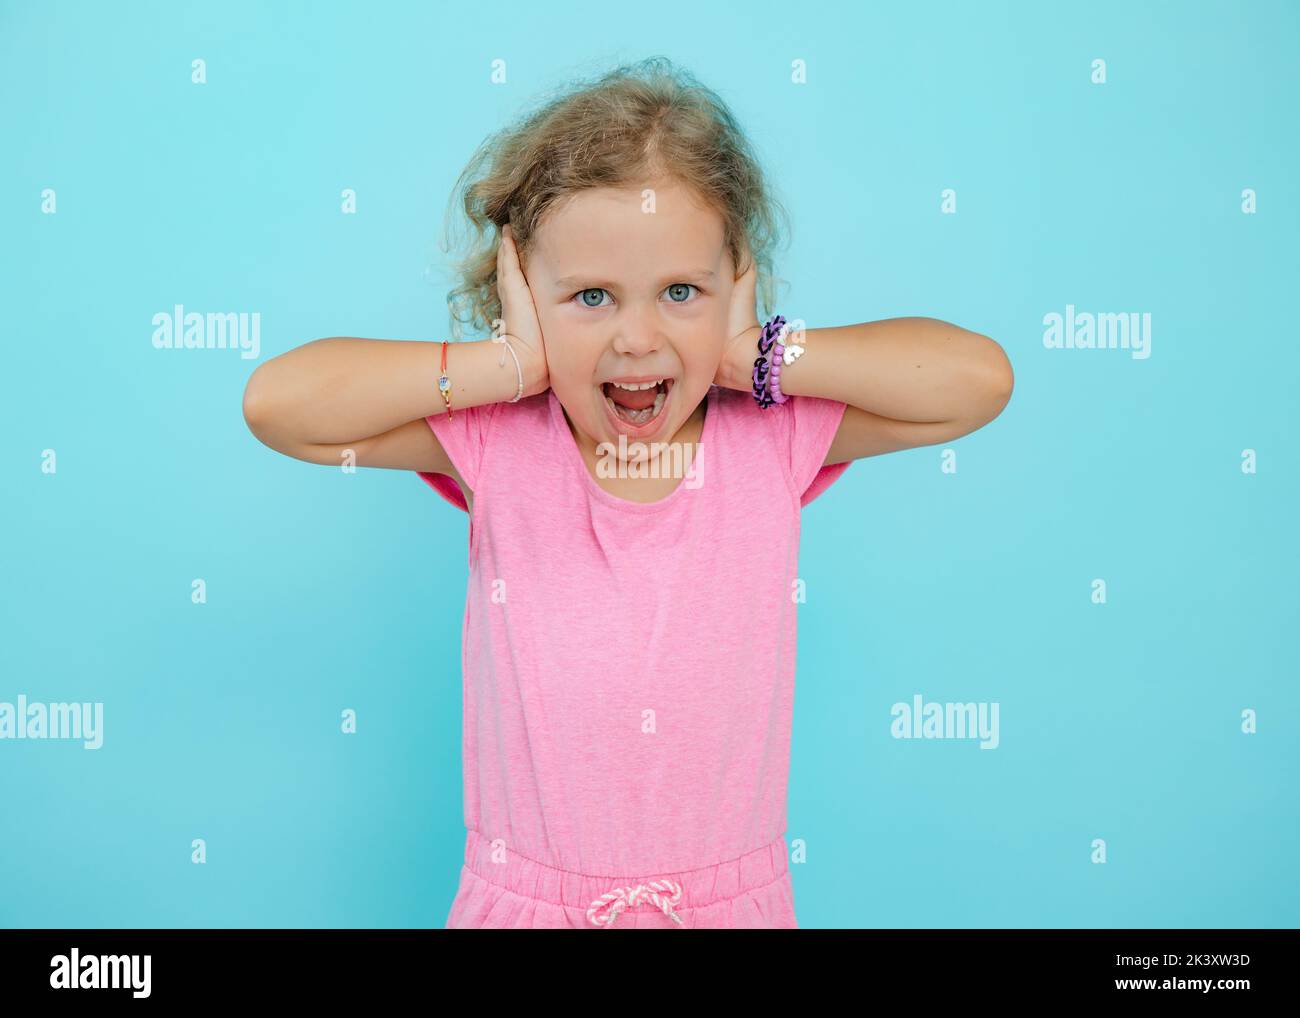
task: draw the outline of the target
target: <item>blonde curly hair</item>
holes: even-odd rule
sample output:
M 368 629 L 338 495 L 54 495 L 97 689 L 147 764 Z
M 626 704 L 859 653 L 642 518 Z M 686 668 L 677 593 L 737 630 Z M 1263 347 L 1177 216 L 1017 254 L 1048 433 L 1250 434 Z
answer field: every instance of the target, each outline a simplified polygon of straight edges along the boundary
M 442 248 L 445 254 L 466 247 L 466 255 L 454 261 L 456 285 L 446 294 L 453 338 L 462 339 L 465 325 L 487 332 L 502 315 L 496 283 L 496 255 L 503 225 L 510 223 L 521 261 L 525 265 L 531 239 L 546 213 L 562 198 L 590 187 L 641 187 L 648 178 L 678 180 L 719 213 L 724 223 L 724 240 L 740 273 L 742 252 L 748 251 L 756 266 L 756 293 L 765 318 L 775 307 L 773 253 L 788 233 L 788 213 L 773 196 L 752 148 L 724 100 L 663 57 L 650 57 L 553 93 L 516 122 L 483 140 L 458 179 L 450 199 Z M 467 241 L 456 239 L 457 208 L 468 221 Z

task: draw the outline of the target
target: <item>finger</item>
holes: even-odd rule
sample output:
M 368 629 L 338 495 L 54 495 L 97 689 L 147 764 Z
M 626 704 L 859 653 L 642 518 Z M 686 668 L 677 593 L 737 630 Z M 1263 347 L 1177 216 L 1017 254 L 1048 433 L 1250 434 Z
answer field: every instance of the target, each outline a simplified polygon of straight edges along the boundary
M 751 260 L 748 267 L 735 281 L 734 290 L 737 301 L 746 312 L 752 311 L 755 299 L 756 289 L 756 280 L 757 276 L 755 263 Z
M 501 320 L 500 333 L 505 334 L 508 330 L 508 296 L 503 261 L 503 251 L 504 243 L 500 242 L 496 254 L 496 282 L 497 298 L 499 302 Z
M 755 264 L 750 247 L 747 241 L 742 240 L 737 252 L 736 269 L 742 265 L 746 268 L 736 276 L 737 280 L 741 279 L 753 272 Z
M 756 261 L 746 253 L 747 261 L 747 265 L 744 271 L 738 278 L 738 284 L 742 284 L 748 286 L 753 286 L 756 280 Z
M 517 261 L 512 255 L 512 245 L 507 233 L 498 248 L 498 277 L 502 286 L 509 292 L 512 298 L 516 298 L 520 291 L 521 277 Z
M 512 314 L 516 320 L 505 322 L 504 331 L 513 336 L 529 337 L 538 330 L 533 324 L 536 320 L 536 309 L 528 283 L 518 259 L 517 249 L 509 223 L 502 225 L 502 240 L 498 247 L 498 284 L 501 292 L 509 294 Z
M 522 269 L 519 263 L 517 248 L 509 224 L 504 227 L 503 238 L 504 256 L 506 267 L 512 278 L 512 282 L 517 282 L 522 279 L 523 275 Z
M 746 316 L 752 313 L 755 301 L 757 275 L 755 262 L 746 248 L 741 255 L 749 260 L 746 268 L 736 279 L 734 285 L 734 296 L 736 304 Z

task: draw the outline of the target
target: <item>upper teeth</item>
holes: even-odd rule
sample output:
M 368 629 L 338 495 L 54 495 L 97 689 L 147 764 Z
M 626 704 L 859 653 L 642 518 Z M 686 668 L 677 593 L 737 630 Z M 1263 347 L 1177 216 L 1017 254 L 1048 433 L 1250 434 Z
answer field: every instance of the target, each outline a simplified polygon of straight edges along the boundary
M 634 391 L 642 390 L 656 387 L 665 380 L 659 379 L 655 381 L 640 383 L 630 383 L 610 382 L 611 385 L 627 390 Z

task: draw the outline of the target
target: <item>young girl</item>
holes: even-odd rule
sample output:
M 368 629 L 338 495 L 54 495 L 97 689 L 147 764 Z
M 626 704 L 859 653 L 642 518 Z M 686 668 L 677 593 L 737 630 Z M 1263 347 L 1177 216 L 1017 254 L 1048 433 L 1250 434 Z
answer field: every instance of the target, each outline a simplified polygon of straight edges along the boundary
M 446 927 L 796 928 L 785 832 L 796 645 L 797 571 L 801 511 L 860 457 L 954 440 L 996 417 L 1010 397 L 1013 372 L 992 339 L 933 319 L 904 318 L 817 330 L 754 314 L 757 291 L 768 313 L 778 212 L 753 153 L 724 102 L 689 76 L 658 59 L 623 68 L 548 101 L 516 126 L 487 139 L 457 186 L 478 238 L 449 297 L 455 338 L 466 321 L 494 336 L 455 344 L 335 338 L 307 343 L 258 367 L 243 398 L 246 420 L 262 443 L 301 460 L 335 465 L 350 451 L 359 465 L 411 470 L 468 515 L 469 583 L 462 633 L 465 861 Z

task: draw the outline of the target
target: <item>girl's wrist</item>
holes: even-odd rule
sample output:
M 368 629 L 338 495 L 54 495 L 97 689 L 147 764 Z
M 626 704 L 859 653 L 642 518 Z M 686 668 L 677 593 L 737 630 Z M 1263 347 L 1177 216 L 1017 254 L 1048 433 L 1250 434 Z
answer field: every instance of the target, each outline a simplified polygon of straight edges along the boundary
M 521 357 L 518 369 L 514 359 L 502 343 L 485 338 L 481 340 L 451 342 L 447 344 L 446 370 L 452 415 L 456 410 L 514 400 L 519 390 L 519 380 L 523 377 L 526 396 L 529 379 L 528 366 Z M 445 399 L 441 398 L 439 379 L 442 371 L 439 353 L 442 342 L 432 344 L 435 350 L 432 366 L 432 393 L 439 413 L 446 413 Z
M 757 323 L 728 342 L 717 380 L 722 387 L 748 392 L 752 390 L 752 376 L 757 350 L 757 342 L 761 329 Z
M 549 389 L 549 376 L 545 362 L 536 366 L 525 363 L 523 369 L 524 388 L 523 393 L 524 398 L 539 394 Z M 514 394 L 512 391 L 509 398 L 513 398 Z
M 504 334 L 485 341 L 496 352 L 493 364 L 497 387 L 506 390 L 499 397 L 498 402 L 513 402 L 545 391 L 549 386 L 545 359 L 533 356 L 527 346 L 516 337 Z

